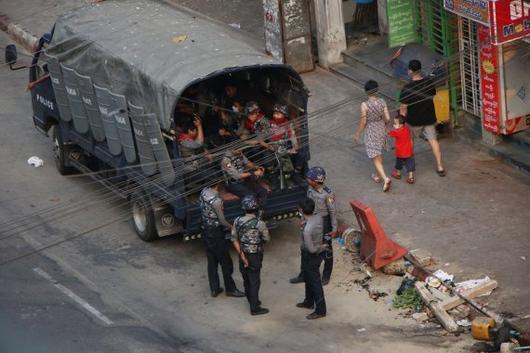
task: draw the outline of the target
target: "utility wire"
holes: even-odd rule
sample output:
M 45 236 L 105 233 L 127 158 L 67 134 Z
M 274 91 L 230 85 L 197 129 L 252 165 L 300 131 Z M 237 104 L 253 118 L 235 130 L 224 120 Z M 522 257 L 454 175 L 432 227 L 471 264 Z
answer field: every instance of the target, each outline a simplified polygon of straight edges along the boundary
M 197 102 L 200 104 L 204 104 L 204 102 Z M 187 99 L 184 97 L 179 97 L 182 98 Z M 139 167 L 137 166 L 136 166 L 134 167 Z
M 84 205 L 80 208 L 78 209 L 80 210 L 84 209 L 87 207 L 86 203 L 83 202 Z M 63 218 L 65 215 L 69 215 L 73 213 L 76 213 L 71 211 L 63 215 L 62 214 Z M 6 238 L 13 236 L 14 235 L 9 235 L 3 238 L 0 238 L 0 240 Z M 110 193 L 112 197 L 111 198 L 113 199 L 114 194 L 111 190 L 109 193 Z M 199 171 L 198 173 L 204 174 L 204 171 Z M 147 186 L 145 183 L 141 185 Z M 67 207 L 70 207 L 72 205 L 67 205 Z M 430 97 L 425 98 L 428 99 L 430 99 Z M 101 201 L 107 201 L 105 200 L 107 199 L 103 200 Z M 40 225 L 38 224 L 39 225 L 34 225 L 36 226 Z M 340 127 L 341 126 L 337 127 L 340 128 Z M 32 228 L 34 228 L 33 226 Z M 11 230 L 10 228 L 9 230 Z
M 202 184 L 197 190 L 193 190 L 189 191 L 189 194 L 191 194 L 197 191 L 198 191 L 198 189 L 203 187 Z M 341 127 L 341 125 L 340 125 L 335 128 L 336 129 L 342 128 Z M 127 214 L 127 218 L 129 216 L 128 212 Z M 287 204 L 286 202 L 285 204 Z

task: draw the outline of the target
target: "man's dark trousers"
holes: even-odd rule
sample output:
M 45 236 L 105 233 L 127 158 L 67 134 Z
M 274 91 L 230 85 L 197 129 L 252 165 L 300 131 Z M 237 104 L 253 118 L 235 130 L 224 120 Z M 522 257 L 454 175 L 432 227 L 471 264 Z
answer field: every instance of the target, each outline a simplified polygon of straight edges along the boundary
M 302 251 L 302 261 L 303 275 L 305 283 L 305 303 L 311 305 L 315 304 L 315 312 L 318 314 L 326 314 L 326 306 L 319 268 L 322 258 L 320 254 L 312 254 L 307 251 Z
M 333 255 L 332 238 L 327 234 L 332 231 L 331 220 L 330 215 L 323 217 L 323 243 L 328 245 L 328 249 L 322 252 L 321 256 L 324 261 L 324 267 L 323 271 L 322 278 L 328 280 L 330 279 L 333 267 Z M 303 261 L 301 261 L 300 272 L 298 276 L 299 278 L 303 278 L 302 271 L 303 273 Z M 324 239 L 324 237 L 329 237 L 329 240 Z M 301 251 L 301 255 L 303 255 L 303 251 Z
M 333 269 L 333 254 L 332 239 L 329 234 L 332 230 L 331 220 L 330 215 L 323 217 L 323 243 L 328 245 L 327 249 L 321 253 L 321 255 L 324 261 L 324 267 L 322 275 L 322 278 L 329 280 Z M 327 240 L 324 238 L 329 238 Z
M 248 267 L 244 267 L 244 263 L 240 260 L 239 267 L 243 278 L 245 294 L 250 305 L 251 312 L 256 311 L 260 305 L 259 304 L 259 291 L 261 282 L 260 277 L 260 273 L 263 259 L 263 255 L 262 251 L 257 253 L 245 253 L 245 257 L 247 258 L 249 264 Z
M 208 277 L 211 291 L 215 291 L 219 289 L 220 285 L 218 271 L 218 266 L 220 263 L 222 269 L 224 284 L 227 292 L 232 292 L 236 290 L 236 286 L 232 277 L 233 271 L 233 263 L 229 251 L 229 240 L 225 239 L 225 232 L 222 226 L 212 227 L 206 226 L 203 240 L 205 244 L 208 264 Z

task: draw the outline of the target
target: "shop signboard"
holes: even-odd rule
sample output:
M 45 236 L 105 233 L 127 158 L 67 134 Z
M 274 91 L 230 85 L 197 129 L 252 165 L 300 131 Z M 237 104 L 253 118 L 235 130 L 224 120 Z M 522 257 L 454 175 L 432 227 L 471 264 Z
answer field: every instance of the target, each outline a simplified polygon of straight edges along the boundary
M 530 36 L 530 2 L 527 0 L 499 0 L 495 1 L 490 1 L 490 32 L 493 44 L 497 45 L 508 42 L 528 36 Z
M 417 26 L 417 13 L 416 0 L 388 0 L 387 4 L 388 26 L 388 32 L 389 47 L 391 48 L 405 45 L 409 43 L 418 42 L 419 40 L 419 32 Z
M 489 26 L 489 0 L 444 0 L 444 7 L 446 10 L 461 16 L 480 23 L 484 25 Z
M 482 100 L 482 124 L 484 129 L 496 134 L 500 133 L 501 111 L 500 76 L 499 48 L 491 43 L 489 27 L 478 25 L 478 32 L 480 59 L 481 92 Z

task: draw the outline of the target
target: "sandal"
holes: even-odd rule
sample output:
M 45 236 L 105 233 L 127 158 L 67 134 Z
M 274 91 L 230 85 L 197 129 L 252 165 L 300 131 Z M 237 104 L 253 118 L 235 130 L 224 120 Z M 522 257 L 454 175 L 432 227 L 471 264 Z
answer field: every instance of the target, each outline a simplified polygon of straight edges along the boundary
M 396 179 L 401 179 L 401 174 L 398 170 L 394 169 L 391 174 L 392 177 Z
M 371 174 L 371 177 L 373 181 L 377 183 L 381 183 L 381 181 L 382 181 L 380 177 L 375 174 Z
M 437 174 L 441 177 L 445 177 L 446 176 L 446 172 L 443 168 L 442 170 L 437 170 Z
M 410 184 L 414 184 L 415 182 L 415 178 L 413 177 L 408 177 L 406 181 L 406 182 Z
M 387 178 L 383 184 L 383 191 L 386 192 L 390 190 L 391 186 L 391 184 L 392 180 L 389 178 Z

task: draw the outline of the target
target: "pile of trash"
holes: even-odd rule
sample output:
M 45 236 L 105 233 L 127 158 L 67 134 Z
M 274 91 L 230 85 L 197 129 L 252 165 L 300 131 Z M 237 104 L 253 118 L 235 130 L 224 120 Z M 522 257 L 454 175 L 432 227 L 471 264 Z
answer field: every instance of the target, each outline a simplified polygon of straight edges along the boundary
M 486 276 L 484 278 L 455 281 L 455 276 L 437 267 L 438 262 L 428 251 L 421 249 L 416 249 L 410 251 L 398 259 L 388 263 L 380 268 L 381 272 L 387 275 L 404 277 L 391 300 L 392 307 L 401 310 L 402 316 L 411 317 L 423 325 L 428 322 L 439 323 L 448 333 L 457 334 L 470 332 L 475 339 L 483 341 L 474 345 L 470 350 L 476 352 L 509 352 L 530 351 L 530 332 L 527 331 L 488 309 L 484 301 L 498 285 L 496 281 Z M 366 268 L 367 261 L 361 250 L 363 235 L 361 231 L 349 228 L 344 231 L 340 240 L 342 247 L 353 255 L 354 260 L 366 275 L 363 279 L 354 280 L 354 283 L 366 290 L 370 297 L 375 300 L 389 294 L 380 292 L 369 287 L 373 269 Z

